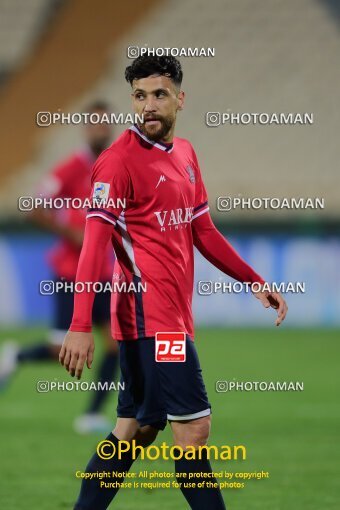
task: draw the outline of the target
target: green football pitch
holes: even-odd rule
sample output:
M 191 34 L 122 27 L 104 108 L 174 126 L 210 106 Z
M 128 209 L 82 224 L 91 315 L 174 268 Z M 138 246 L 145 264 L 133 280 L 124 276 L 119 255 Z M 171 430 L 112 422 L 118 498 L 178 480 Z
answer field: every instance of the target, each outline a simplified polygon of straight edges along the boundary
M 223 330 L 201 329 L 197 331 L 196 343 L 213 412 L 210 445 L 246 445 L 247 460 L 212 461 L 213 471 L 244 472 L 269 471 L 269 479 L 247 481 L 244 488 L 226 488 L 223 493 L 228 510 L 334 510 L 339 508 L 340 436 L 339 376 L 340 340 L 339 330 L 295 330 L 274 328 L 265 330 L 251 329 L 231 329 Z M 0 395 L 1 418 L 0 507 L 6 510 L 46 510 L 71 509 L 80 486 L 74 474 L 83 469 L 102 436 L 79 436 L 72 430 L 72 420 L 83 410 L 88 394 L 77 391 L 38 393 L 36 387 L 38 380 L 59 381 L 72 380 L 57 363 L 24 365 Z M 174 510 L 189 508 L 178 489 L 122 489 L 110 507 L 128 510 Z M 298 381 L 304 384 L 304 391 L 232 391 L 216 393 L 215 384 L 217 380 L 240 381 Z M 17 331 L 2 331 L 0 339 L 12 337 L 26 345 L 42 336 L 43 330 L 26 329 Z M 143 470 L 173 471 L 173 461 L 143 461 L 138 459 L 132 469 L 137 473 Z M 117 395 L 111 394 L 105 409 L 114 422 Z M 158 437 L 156 444 L 171 443 L 170 431 L 168 426 Z M 86 371 L 85 380 L 93 376 L 92 371 Z M 95 361 L 100 357 L 99 340 Z

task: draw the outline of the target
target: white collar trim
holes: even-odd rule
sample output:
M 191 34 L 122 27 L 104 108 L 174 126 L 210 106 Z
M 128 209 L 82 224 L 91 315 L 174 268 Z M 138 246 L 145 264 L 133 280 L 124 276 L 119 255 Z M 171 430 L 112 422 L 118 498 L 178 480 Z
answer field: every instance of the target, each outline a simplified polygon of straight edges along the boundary
M 135 125 L 133 125 L 128 128 L 136 133 L 144 140 L 155 147 L 165 152 L 170 153 L 173 151 L 174 146 L 172 145 L 173 146 L 169 149 L 163 145 L 161 144 L 148 139 Z

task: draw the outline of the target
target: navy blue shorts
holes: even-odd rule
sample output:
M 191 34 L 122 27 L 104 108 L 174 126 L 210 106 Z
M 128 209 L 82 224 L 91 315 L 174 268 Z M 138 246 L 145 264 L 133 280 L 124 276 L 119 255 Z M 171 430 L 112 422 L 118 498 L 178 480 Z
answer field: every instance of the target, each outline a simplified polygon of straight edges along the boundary
M 62 290 L 53 295 L 54 301 L 52 328 L 49 337 L 50 343 L 57 345 L 62 344 L 66 332 L 69 328 L 72 320 L 74 300 L 74 293 Z M 102 325 L 110 321 L 110 307 L 111 293 L 109 289 L 104 292 L 96 293 L 94 301 L 92 318 L 95 325 Z M 60 281 L 60 278 L 55 278 L 55 281 Z
M 194 342 L 187 335 L 186 340 L 186 362 L 155 362 L 155 341 L 154 337 L 143 338 L 138 340 L 130 340 L 118 341 L 120 357 L 121 381 L 124 385 L 124 389 L 120 389 L 118 397 L 117 416 L 124 418 L 136 418 L 140 426 L 150 425 L 160 430 L 165 428 L 167 421 L 179 421 L 196 419 L 211 414 L 211 406 L 208 399 Z

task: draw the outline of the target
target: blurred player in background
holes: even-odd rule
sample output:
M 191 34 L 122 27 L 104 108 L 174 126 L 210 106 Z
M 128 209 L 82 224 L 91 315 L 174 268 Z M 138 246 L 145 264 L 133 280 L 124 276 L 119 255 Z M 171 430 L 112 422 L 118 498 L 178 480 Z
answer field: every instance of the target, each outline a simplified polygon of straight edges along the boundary
M 82 200 L 89 198 L 91 186 L 91 173 L 92 167 L 100 153 L 107 147 L 112 138 L 111 125 L 98 123 L 99 124 L 87 124 L 85 130 L 86 146 L 73 154 L 65 161 L 61 162 L 43 181 L 38 194 L 50 198 L 70 199 L 75 198 Z M 55 281 L 63 280 L 69 282 L 74 282 L 83 239 L 86 214 L 86 208 L 66 208 L 60 209 L 47 209 L 39 208 L 32 213 L 32 219 L 40 226 L 58 236 L 59 240 L 48 255 L 49 264 L 53 271 Z M 4 384 L 22 363 L 52 360 L 58 360 L 59 351 L 72 318 L 73 306 L 73 292 L 60 291 L 54 294 L 54 313 L 53 324 L 48 337 L 48 342 L 43 340 L 29 347 L 19 348 L 15 343 L 11 342 L 4 345 L 0 362 L 0 383 Z M 98 381 L 111 382 L 116 374 L 118 349 L 116 342 L 112 339 L 110 329 L 110 292 L 106 291 L 96 295 L 93 312 L 93 322 L 100 327 L 105 344 L 105 351 L 98 375 Z M 74 425 L 76 430 L 81 433 L 110 430 L 111 424 L 100 412 L 108 392 L 103 390 L 91 393 L 91 398 L 85 413 L 76 419 Z M 111 282 L 113 269 L 113 250 L 109 247 L 99 280 L 103 282 Z M 108 112 L 108 105 L 100 100 L 89 105 L 85 112 L 103 114 Z

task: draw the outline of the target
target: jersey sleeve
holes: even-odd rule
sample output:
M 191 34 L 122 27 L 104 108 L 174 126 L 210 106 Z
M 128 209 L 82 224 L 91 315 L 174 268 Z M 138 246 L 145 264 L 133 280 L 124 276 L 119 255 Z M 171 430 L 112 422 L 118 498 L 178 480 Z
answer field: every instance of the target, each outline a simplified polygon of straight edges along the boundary
M 202 178 L 201 172 L 197 158 L 197 156 L 192 148 L 192 155 L 194 167 L 194 174 L 193 178 L 195 179 L 195 199 L 193 215 L 192 220 L 193 220 L 205 213 L 209 211 L 208 198 L 207 192 Z
M 90 281 L 93 284 L 99 281 L 101 270 L 105 257 L 106 250 L 110 240 L 114 227 L 108 223 L 99 218 L 86 222 L 84 240 L 79 260 L 75 283 L 83 283 L 87 286 Z M 74 293 L 74 306 L 72 322 L 70 328 L 71 331 L 88 332 L 92 331 L 92 311 L 95 294 L 92 284 L 90 289 Z
M 217 229 L 213 223 L 209 213 L 198 219 L 193 225 L 193 238 L 195 246 L 205 258 L 221 271 L 239 281 L 244 282 L 256 282 L 263 285 L 266 281 L 250 267 L 240 256 L 232 246 Z
M 100 217 L 115 226 L 122 211 L 126 210 L 128 201 L 131 196 L 132 188 L 130 177 L 122 161 L 121 157 L 110 149 L 106 149 L 100 156 L 95 163 L 92 174 L 91 187 L 91 195 L 90 199 L 91 205 L 88 210 L 87 218 L 96 217 Z

